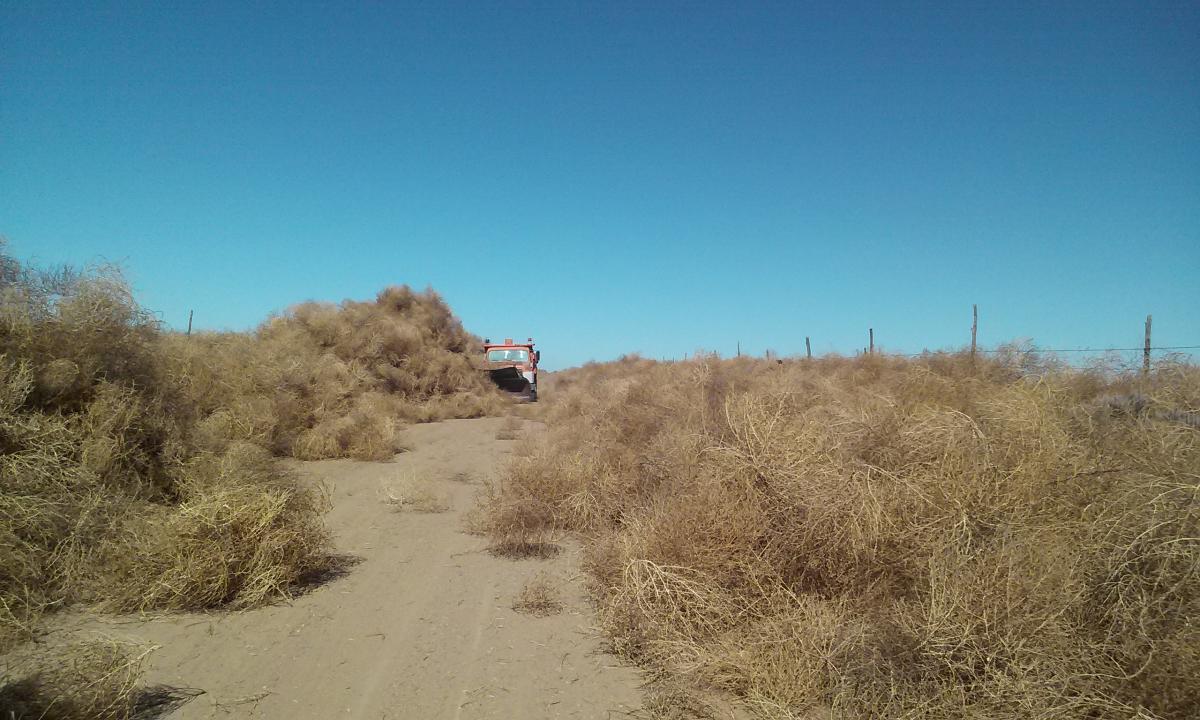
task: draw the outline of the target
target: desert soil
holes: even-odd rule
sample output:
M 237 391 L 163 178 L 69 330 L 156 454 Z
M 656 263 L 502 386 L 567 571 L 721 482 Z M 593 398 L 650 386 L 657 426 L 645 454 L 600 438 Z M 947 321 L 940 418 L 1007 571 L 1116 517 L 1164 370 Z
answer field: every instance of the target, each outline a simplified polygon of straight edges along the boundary
M 477 718 L 621 718 L 641 707 L 640 674 L 603 652 L 582 588 L 575 548 L 564 541 L 561 554 L 549 559 L 505 559 L 488 554 L 486 540 L 463 531 L 463 515 L 470 509 L 479 485 L 511 451 L 514 441 L 497 439 L 503 419 L 456 420 L 412 427 L 404 434 L 412 449 L 383 464 L 340 460 L 296 464 L 303 476 L 329 486 L 334 507 L 328 517 L 336 551 L 358 559 L 345 573 L 287 602 L 246 612 L 135 617 L 82 617 L 62 629 L 72 634 L 102 631 L 111 636 L 161 646 L 149 657 L 145 682 L 204 691 L 168 715 L 171 720 L 202 718 L 406 718 L 467 720 Z M 541 570 L 558 580 L 566 607 L 561 614 L 538 618 L 514 611 L 511 606 L 524 584 Z M 430 481 L 432 489 L 448 498 L 450 509 L 440 513 L 401 512 L 386 496 L 413 479 Z M 538 432 L 537 424 L 524 420 L 522 433 Z

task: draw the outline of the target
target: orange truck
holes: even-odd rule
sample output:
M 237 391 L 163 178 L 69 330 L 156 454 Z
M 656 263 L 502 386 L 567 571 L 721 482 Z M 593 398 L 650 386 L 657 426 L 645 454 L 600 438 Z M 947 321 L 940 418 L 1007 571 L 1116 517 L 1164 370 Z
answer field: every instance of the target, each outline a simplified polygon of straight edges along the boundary
M 513 338 L 506 338 L 503 343 L 492 343 L 490 339 L 484 339 L 484 349 L 486 369 L 494 383 L 502 389 L 533 402 L 537 401 L 537 377 L 540 352 L 534 349 L 533 338 L 528 338 L 526 343 L 514 343 Z

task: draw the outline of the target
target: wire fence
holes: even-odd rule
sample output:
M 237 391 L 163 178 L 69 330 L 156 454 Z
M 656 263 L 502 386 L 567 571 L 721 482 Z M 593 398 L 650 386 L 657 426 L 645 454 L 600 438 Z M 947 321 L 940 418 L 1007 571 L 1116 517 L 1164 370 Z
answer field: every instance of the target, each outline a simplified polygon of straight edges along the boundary
M 1120 362 L 1112 356 L 1124 353 L 1140 353 L 1143 371 L 1148 372 L 1151 366 L 1152 356 L 1157 354 L 1160 362 L 1164 362 L 1163 353 L 1184 357 L 1166 357 L 1165 361 L 1170 362 L 1178 360 L 1188 363 L 1194 362 L 1194 351 L 1200 350 L 1200 343 L 1156 346 L 1152 344 L 1152 315 L 1146 315 L 1144 327 L 1144 345 L 1134 347 L 1066 347 L 1056 348 L 1040 347 L 1026 339 L 991 348 L 979 347 L 977 342 L 979 322 L 979 305 L 972 305 L 969 345 L 953 348 L 925 349 L 919 352 L 903 352 L 889 351 L 876 344 L 875 328 L 867 328 L 867 345 L 853 351 L 853 355 L 881 354 L 889 356 L 914 358 L 942 353 L 968 353 L 973 357 L 977 354 L 1010 355 L 1016 354 L 1056 356 L 1060 355 L 1077 356 L 1088 354 L 1095 356 L 1091 361 L 1112 365 Z M 813 358 L 811 337 L 805 336 L 803 357 Z M 767 359 L 779 359 L 779 354 L 772 350 L 766 350 Z M 740 340 L 737 344 L 737 357 L 743 356 Z M 1080 358 L 1079 363 L 1089 363 L 1089 358 Z
M 972 322 L 970 330 L 970 345 L 963 349 L 973 356 L 977 353 L 1006 354 L 1019 353 L 1035 353 L 1044 355 L 1077 354 L 1090 353 L 1107 359 L 1116 354 L 1123 353 L 1141 353 L 1143 370 L 1149 372 L 1153 353 L 1160 353 L 1186 354 L 1190 359 L 1191 355 L 1190 351 L 1200 349 L 1200 344 L 1157 346 L 1152 345 L 1152 315 L 1146 315 L 1144 326 L 1144 344 L 1139 347 L 1063 348 L 1041 348 L 1028 341 L 988 349 L 978 347 L 977 338 L 979 323 L 979 305 L 972 305 Z M 862 349 L 864 354 L 872 354 L 876 353 L 875 333 L 874 328 L 868 328 L 868 346 Z M 905 357 L 918 357 L 935 352 L 948 352 L 926 350 L 920 353 L 885 353 L 891 355 Z M 810 338 L 805 337 L 806 357 L 812 357 Z
M 1187 345 L 1183 346 L 1165 346 L 1145 348 L 1141 347 L 1117 348 L 1033 348 L 1040 352 L 1066 353 L 1071 352 L 1142 352 L 1148 349 L 1152 352 L 1157 351 L 1172 351 L 1200 349 L 1200 345 Z M 1006 352 L 1002 349 L 978 349 L 977 352 Z
M 1020 345 L 1007 348 L 976 348 L 975 352 L 982 353 L 997 353 L 1030 352 L 1051 354 L 1068 353 L 1093 353 L 1097 354 L 1108 353 L 1131 352 L 1141 353 L 1150 352 L 1177 352 L 1193 350 L 1200 350 L 1200 345 L 1157 346 L 1145 347 L 1112 347 L 1090 348 L 1046 348 L 1030 344 L 1031 345 Z M 914 353 L 894 353 L 879 348 L 875 351 L 885 354 L 906 357 L 919 357 L 923 355 L 940 352 L 970 352 L 969 348 L 946 350 L 926 350 Z

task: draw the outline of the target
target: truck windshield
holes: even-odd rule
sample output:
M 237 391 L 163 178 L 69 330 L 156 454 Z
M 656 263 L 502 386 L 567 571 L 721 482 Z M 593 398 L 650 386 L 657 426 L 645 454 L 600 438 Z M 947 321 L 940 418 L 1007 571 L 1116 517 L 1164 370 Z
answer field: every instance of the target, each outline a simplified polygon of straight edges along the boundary
M 493 349 L 488 351 L 487 356 L 488 361 L 493 362 L 502 362 L 506 361 L 521 362 L 527 362 L 529 355 L 527 350 L 523 349 Z

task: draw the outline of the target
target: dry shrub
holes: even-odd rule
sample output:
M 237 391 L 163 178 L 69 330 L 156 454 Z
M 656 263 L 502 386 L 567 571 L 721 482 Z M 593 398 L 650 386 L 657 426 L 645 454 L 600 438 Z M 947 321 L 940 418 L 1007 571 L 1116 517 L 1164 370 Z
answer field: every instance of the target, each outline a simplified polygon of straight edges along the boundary
M 716 717 L 708 707 L 698 702 L 691 694 L 684 690 L 674 689 L 668 692 L 653 692 L 643 704 L 642 715 L 651 720 L 712 720 Z
M 517 417 L 524 420 L 532 420 L 536 421 L 542 419 L 542 406 L 538 403 L 520 403 L 512 406 L 509 410 Z
M 526 583 L 514 601 L 512 607 L 516 611 L 540 617 L 545 617 L 562 612 L 564 605 L 561 599 L 558 584 L 552 576 L 544 572 L 540 572 Z
M 489 536 L 492 542 L 491 549 L 498 554 L 517 557 L 536 554 L 553 540 L 555 523 L 553 504 L 537 497 L 532 491 L 510 492 L 516 485 L 503 486 L 489 480 L 485 481 L 477 497 L 476 507 L 481 511 L 469 513 L 467 520 L 469 532 Z
M 181 471 L 179 505 L 170 512 L 156 512 L 151 507 L 127 520 L 120 542 L 109 547 L 116 556 L 109 560 L 113 585 L 104 593 L 112 606 L 123 609 L 201 609 L 219 606 L 252 607 L 285 595 L 306 575 L 323 569 L 328 557 L 328 535 L 321 519 L 329 506 L 324 490 L 301 485 L 292 473 L 282 468 L 265 450 L 249 444 L 232 445 L 223 455 L 203 454 L 191 459 Z
M 40 613 L 82 600 L 126 608 L 161 609 L 256 605 L 287 592 L 289 584 L 322 564 L 327 537 L 321 520 L 326 505 L 318 492 L 306 489 L 269 456 L 272 410 L 250 396 L 220 412 L 206 412 L 207 394 L 227 379 L 211 368 L 196 377 L 181 375 L 171 339 L 133 299 L 119 274 L 107 267 L 83 273 L 48 273 L 23 267 L 1 253 L 6 274 L 0 275 L 0 477 L 0 652 L 33 635 Z
M 58 648 L 49 653 L 8 659 L 4 674 L 6 681 L 0 687 L 0 714 L 5 718 L 59 720 L 125 720 L 133 716 L 139 705 L 139 681 L 142 663 L 151 650 L 137 650 L 123 643 L 102 639 L 78 643 Z
M 1174 361 L 1144 377 L 1105 367 L 1076 370 L 1016 345 L 987 360 L 943 352 L 912 360 L 886 356 L 772 362 L 702 358 L 667 364 L 632 358 L 548 377 L 550 430 L 530 455 L 514 459 L 500 481 L 483 495 L 481 527 L 499 545 L 526 543 L 570 530 L 585 537 L 585 567 L 606 629 L 618 651 L 686 687 L 718 688 L 734 694 L 763 717 L 792 718 L 826 710 L 843 717 L 1194 718 L 1200 693 L 1200 434 L 1190 421 L 1200 398 L 1200 369 Z
M 522 425 L 521 421 L 517 418 L 513 416 L 507 416 L 495 436 L 497 440 L 514 440 L 520 437 L 520 432 Z
M 0 579 L 0 650 L 29 636 L 42 609 L 79 596 L 81 580 L 89 575 L 98 538 L 108 535 L 125 502 L 167 500 L 172 489 L 172 467 L 186 453 L 185 424 L 169 409 L 178 396 L 162 376 L 153 345 L 158 333 L 149 317 L 135 305 L 118 275 L 106 269 L 87 276 L 41 273 L 23 268 L 0 283 L 0 477 Z M 6 257 L 6 268 L 20 267 Z
M 397 511 L 411 511 L 423 513 L 440 513 L 450 509 L 450 501 L 447 494 L 436 490 L 432 480 L 419 478 L 414 474 L 410 473 L 390 483 L 383 484 L 380 489 L 382 501 L 392 506 Z
M 401 447 L 397 439 L 397 423 L 394 417 L 374 408 L 359 408 L 342 417 L 329 418 L 302 432 L 294 442 L 292 452 L 294 457 L 304 460 L 345 457 L 368 461 L 381 461 L 390 459 Z
M 409 418 L 418 422 L 429 422 L 447 419 L 487 417 L 500 415 L 511 409 L 512 401 L 500 393 L 495 387 L 485 383 L 482 388 L 474 384 L 468 385 L 471 389 L 454 392 L 450 394 L 433 397 L 410 410 Z
M 82 601 L 134 609 L 249 607 L 289 593 L 290 586 L 325 563 L 327 536 L 321 518 L 328 504 L 321 491 L 305 487 L 270 457 L 388 459 L 402 447 L 396 436 L 403 422 L 496 413 L 503 407 L 500 395 L 470 363 L 478 346 L 436 293 L 389 287 L 372 302 L 302 303 L 250 333 L 168 333 L 134 299 L 120 273 L 112 268 L 46 271 L 21 265 L 0 248 L 0 560 L 0 653 L 35 634 L 39 617 L 48 609 Z
M 397 451 L 396 434 L 400 424 L 501 414 L 509 403 L 474 364 L 481 350 L 478 340 L 466 332 L 443 300 L 433 289 L 418 293 L 404 286 L 382 290 L 373 302 L 303 303 L 262 324 L 254 333 L 199 333 L 189 337 L 171 337 L 168 342 L 171 371 L 187 389 L 195 404 L 205 448 L 217 450 L 230 441 L 249 439 L 280 454 L 306 459 L 345 457 L 367 460 L 387 460 Z

